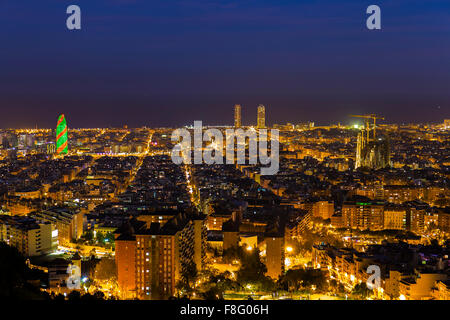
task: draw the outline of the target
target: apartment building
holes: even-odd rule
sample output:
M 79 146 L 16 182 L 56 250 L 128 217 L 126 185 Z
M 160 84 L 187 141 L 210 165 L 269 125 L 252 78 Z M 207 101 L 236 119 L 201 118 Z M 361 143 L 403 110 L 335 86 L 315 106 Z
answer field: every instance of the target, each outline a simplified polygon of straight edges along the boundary
M 42 255 L 51 251 L 53 242 L 52 239 L 52 225 L 49 223 L 36 220 L 32 218 L 19 216 L 14 216 L 0 215 L 0 241 L 4 241 L 9 245 L 17 248 L 20 253 L 26 257 Z
M 121 291 L 128 297 L 132 296 L 141 299 L 165 299 L 175 294 L 175 286 L 189 268 L 194 267 L 198 270 L 203 269 L 206 252 L 206 230 L 205 217 L 198 213 L 189 211 L 180 213 L 165 224 L 153 223 L 147 227 L 145 222 L 134 220 L 126 231 L 123 227 L 117 231 L 116 240 L 116 262 L 118 270 L 118 283 Z
M 400 281 L 399 286 L 399 300 L 430 300 L 433 298 L 432 291 L 438 281 L 444 281 L 448 279 L 447 275 L 443 273 L 418 273 L 416 276 L 404 279 Z
M 84 214 L 81 212 L 72 211 L 66 208 L 55 207 L 45 210 L 40 210 L 29 214 L 29 216 L 39 220 L 48 222 L 52 224 L 58 233 L 58 240 L 59 244 L 64 244 L 80 238 L 83 233 L 83 224 Z
M 342 207 L 342 213 L 343 223 L 344 227 L 363 230 L 382 230 L 384 227 L 383 210 L 384 212 L 384 202 L 374 201 L 363 202 L 361 201 L 353 201 L 351 202 L 345 202 Z

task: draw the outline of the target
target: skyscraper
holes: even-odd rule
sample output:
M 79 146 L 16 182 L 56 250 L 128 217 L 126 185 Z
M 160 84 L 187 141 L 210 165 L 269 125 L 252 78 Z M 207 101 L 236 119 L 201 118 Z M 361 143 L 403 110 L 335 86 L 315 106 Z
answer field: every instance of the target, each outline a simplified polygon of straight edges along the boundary
M 64 114 L 61 114 L 58 119 L 56 131 L 56 153 L 59 155 L 63 154 L 64 155 L 68 153 L 68 133 L 67 135 L 68 130 L 66 120 Z
M 186 211 L 178 214 L 164 224 L 152 223 L 148 226 L 145 222 L 138 220 L 133 220 L 121 227 L 116 233 L 116 253 L 115 257 L 118 273 L 118 285 L 123 294 L 124 298 L 155 299 L 165 299 L 175 294 L 175 286 L 187 271 L 194 269 L 200 271 L 204 268 L 206 253 L 206 230 L 205 217 L 197 212 L 193 211 Z
M 237 128 L 241 127 L 241 105 L 237 104 L 234 107 L 234 126 Z
M 257 128 L 262 129 L 266 127 L 265 124 L 265 106 L 261 104 L 258 106 L 257 113 Z

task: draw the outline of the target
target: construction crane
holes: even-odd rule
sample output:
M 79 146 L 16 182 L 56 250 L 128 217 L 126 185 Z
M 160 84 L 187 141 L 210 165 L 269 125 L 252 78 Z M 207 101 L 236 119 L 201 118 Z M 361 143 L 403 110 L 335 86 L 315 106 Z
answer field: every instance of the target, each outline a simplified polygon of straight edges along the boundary
M 367 133 L 367 139 L 369 139 L 369 135 L 370 127 L 369 119 L 372 119 L 373 121 L 373 138 L 375 141 L 376 135 L 376 120 L 378 119 L 380 120 L 384 120 L 384 117 L 381 117 L 374 114 L 369 114 L 371 115 L 350 115 L 350 117 L 353 117 L 364 118 L 366 123 Z

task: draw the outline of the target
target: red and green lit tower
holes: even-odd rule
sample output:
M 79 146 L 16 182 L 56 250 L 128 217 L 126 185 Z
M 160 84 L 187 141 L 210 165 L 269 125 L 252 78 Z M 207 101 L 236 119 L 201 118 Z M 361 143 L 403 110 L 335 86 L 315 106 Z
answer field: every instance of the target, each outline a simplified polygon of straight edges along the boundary
M 57 155 L 64 155 L 68 153 L 68 130 L 66 120 L 64 114 L 61 114 L 58 119 L 56 131 L 56 151 Z

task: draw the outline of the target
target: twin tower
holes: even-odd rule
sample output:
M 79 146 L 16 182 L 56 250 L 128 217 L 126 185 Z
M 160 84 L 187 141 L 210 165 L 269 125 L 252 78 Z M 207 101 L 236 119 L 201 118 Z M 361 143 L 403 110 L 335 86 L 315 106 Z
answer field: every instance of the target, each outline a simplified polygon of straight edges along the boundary
M 265 106 L 261 104 L 258 106 L 257 113 L 257 128 L 260 129 L 266 128 L 265 121 Z M 242 126 L 241 117 L 241 105 L 237 104 L 234 107 L 234 125 L 237 129 L 238 128 Z
M 59 155 L 64 155 L 68 153 L 68 131 L 66 119 L 63 113 L 58 118 L 56 132 L 56 153 Z M 265 105 L 260 104 L 257 109 L 257 128 L 262 129 L 266 128 L 265 119 Z M 237 129 L 242 126 L 241 117 L 241 105 L 237 104 L 234 107 L 234 125 Z

